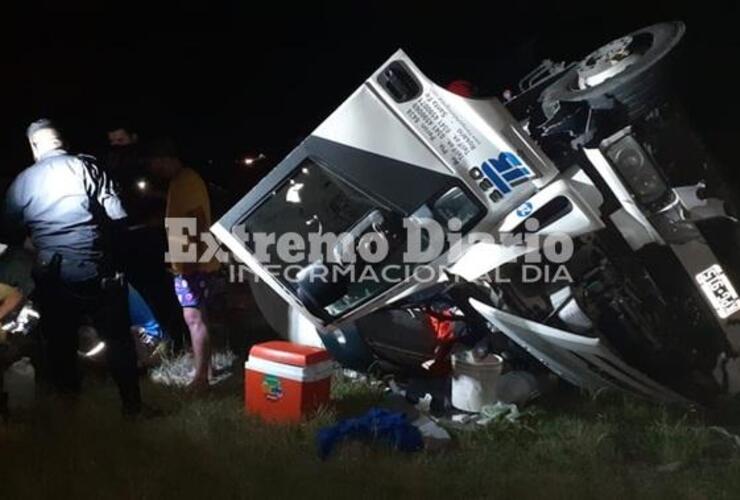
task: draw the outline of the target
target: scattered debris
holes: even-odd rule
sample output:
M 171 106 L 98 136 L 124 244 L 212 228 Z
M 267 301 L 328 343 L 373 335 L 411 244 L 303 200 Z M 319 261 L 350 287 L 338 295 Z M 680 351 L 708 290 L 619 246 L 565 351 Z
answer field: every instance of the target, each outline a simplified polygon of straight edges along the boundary
M 413 426 L 417 428 L 423 437 L 426 451 L 435 451 L 447 447 L 451 442 L 451 437 L 448 432 L 431 413 L 431 408 L 433 397 L 430 393 L 420 397 L 415 405 L 406 397 L 406 392 L 395 386 L 398 392 L 393 392 L 384 399 L 382 406 L 386 409 L 393 411 L 404 413 Z
M 402 412 L 393 412 L 379 408 L 371 408 L 366 414 L 361 417 L 343 420 L 332 426 L 323 428 L 318 431 L 317 438 L 318 452 L 321 459 L 326 459 L 338 444 L 348 438 L 372 441 L 388 441 L 394 449 L 405 452 L 414 452 L 423 449 L 424 443 L 420 430 L 408 422 L 406 414 Z
M 451 442 L 451 436 L 447 430 L 430 417 L 422 413 L 417 419 L 410 424 L 417 428 L 423 437 L 425 449 L 429 451 L 436 451 L 447 447 Z
M 476 422 L 478 425 L 486 425 L 492 422 L 501 421 L 505 421 L 514 424 L 519 420 L 521 414 L 518 408 L 515 404 L 509 404 L 498 402 L 492 405 L 487 405 L 482 407 L 480 416 Z
M 459 413 L 451 416 L 450 419 L 452 423 L 464 425 L 471 423 L 475 421 L 478 417 L 478 415 L 469 413 Z
M 447 421 L 450 425 L 459 430 L 471 430 L 495 423 L 503 423 L 517 425 L 522 425 L 521 418 L 532 413 L 528 411 L 524 412 L 520 411 L 517 405 L 498 402 L 492 405 L 487 405 L 482 408 L 480 413 L 455 413 L 440 421 Z
M 673 462 L 659 466 L 656 470 L 659 472 L 674 472 L 678 470 L 683 466 L 683 462 L 679 461 L 675 461 L 677 462 Z
M 346 379 L 358 382 L 368 382 L 369 380 L 367 375 L 357 371 L 345 368 L 338 369 L 339 374 Z
M 737 435 L 730 432 L 726 429 L 722 427 L 717 426 L 713 426 L 708 429 L 713 431 L 731 440 L 736 447 L 740 449 L 740 436 Z

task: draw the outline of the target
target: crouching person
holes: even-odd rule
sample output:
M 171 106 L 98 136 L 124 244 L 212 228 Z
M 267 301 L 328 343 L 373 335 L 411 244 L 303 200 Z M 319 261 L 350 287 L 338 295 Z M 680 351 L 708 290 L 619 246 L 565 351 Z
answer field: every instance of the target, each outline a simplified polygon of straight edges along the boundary
M 23 301 L 23 295 L 19 290 L 4 283 L 0 283 L 0 325 L 4 324 L 7 317 L 17 310 Z M 0 328 L 0 343 L 4 343 L 6 340 L 7 333 L 4 329 Z
M 111 374 L 118 387 L 125 416 L 137 416 L 142 409 L 134 343 L 129 331 L 126 281 L 113 254 L 117 244 L 120 248 L 122 235 L 118 234 L 126 215 L 112 182 L 93 157 L 71 154 L 66 151 L 59 131 L 49 120 L 40 120 L 29 125 L 27 135 L 36 163 L 22 172 L 13 182 L 6 196 L 6 221 L 20 240 L 28 233 L 37 253 L 34 271 L 35 295 L 41 314 L 41 330 L 47 345 L 47 355 L 52 383 L 59 392 L 72 395 L 79 393 L 81 380 L 77 364 L 78 330 L 84 317 L 90 317 L 106 345 L 107 362 Z

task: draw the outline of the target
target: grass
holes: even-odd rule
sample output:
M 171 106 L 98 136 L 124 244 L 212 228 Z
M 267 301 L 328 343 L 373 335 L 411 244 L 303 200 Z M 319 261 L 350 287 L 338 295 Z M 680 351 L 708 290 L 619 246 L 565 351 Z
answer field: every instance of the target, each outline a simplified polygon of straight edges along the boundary
M 317 429 L 341 417 L 357 415 L 383 399 L 378 389 L 361 383 L 342 381 L 334 385 L 335 405 L 304 424 L 292 426 L 271 426 L 243 414 L 238 377 L 233 377 L 204 399 L 192 399 L 180 390 L 147 383 L 146 398 L 169 412 L 167 417 L 145 422 L 124 422 L 118 414 L 118 404 L 111 384 L 91 380 L 82 399 L 75 403 L 49 397 L 41 398 L 37 409 L 0 427 L 0 498 L 133 498 L 156 499 L 181 498 L 544 498 L 734 498 L 740 494 L 740 452 L 732 441 L 709 428 L 733 420 L 734 414 L 715 414 L 661 406 L 610 393 L 596 398 L 569 393 L 539 403 L 521 425 L 499 423 L 474 431 L 453 431 L 452 446 L 436 453 L 400 454 L 382 446 L 348 443 L 324 463 L 317 458 L 314 440 Z

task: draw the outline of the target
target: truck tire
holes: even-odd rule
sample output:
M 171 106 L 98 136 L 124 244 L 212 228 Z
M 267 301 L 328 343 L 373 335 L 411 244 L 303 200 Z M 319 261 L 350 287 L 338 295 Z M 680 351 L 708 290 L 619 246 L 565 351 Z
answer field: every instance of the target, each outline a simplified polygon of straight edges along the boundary
M 548 118 L 553 116 L 563 103 L 586 103 L 593 109 L 618 109 L 629 122 L 641 117 L 663 101 L 667 93 L 664 86 L 668 56 L 681 39 L 685 31 L 685 26 L 681 21 L 658 24 L 641 29 L 607 44 L 592 53 L 570 69 L 560 78 L 543 91 L 541 98 L 543 112 Z

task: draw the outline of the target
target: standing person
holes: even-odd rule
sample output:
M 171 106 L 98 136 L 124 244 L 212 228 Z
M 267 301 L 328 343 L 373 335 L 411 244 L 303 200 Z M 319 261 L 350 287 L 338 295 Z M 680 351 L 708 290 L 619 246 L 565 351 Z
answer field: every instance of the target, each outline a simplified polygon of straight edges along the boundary
M 161 224 L 164 213 L 164 192 L 152 183 L 147 171 L 146 164 L 143 158 L 138 135 L 130 125 L 117 123 L 108 127 L 107 136 L 109 145 L 105 165 L 106 170 L 109 175 L 118 186 L 120 196 L 128 215 L 128 224 L 136 226 Z
M 126 271 L 128 280 L 143 297 L 160 321 L 175 351 L 182 348 L 186 327 L 183 320 L 182 311 L 172 289 L 171 276 L 161 257 L 168 247 L 164 227 L 164 217 L 166 198 L 166 185 L 157 186 L 148 170 L 138 133 L 129 123 L 115 122 L 108 127 L 107 136 L 109 146 L 106 164 L 107 172 L 119 188 L 122 202 L 128 216 L 127 245 L 137 251 L 127 253 Z
M 195 244 L 198 248 L 197 256 L 203 255 L 203 246 L 198 237 L 202 233 L 207 232 L 211 224 L 211 213 L 209 197 L 205 182 L 195 170 L 184 165 L 178 155 L 172 140 L 161 140 L 152 144 L 149 156 L 150 168 L 155 175 L 169 181 L 166 214 L 167 219 L 189 219 L 195 221 L 196 232 L 188 238 L 187 242 L 180 241 L 176 235 L 168 234 L 170 249 L 181 246 L 186 243 Z M 174 277 L 174 287 L 183 312 L 183 316 L 189 330 L 195 362 L 195 371 L 189 387 L 196 392 L 208 389 L 211 358 L 210 340 L 206 320 L 205 308 L 209 284 L 213 273 L 217 271 L 219 264 L 214 258 L 206 262 L 172 262 L 171 267 Z
M 122 124 L 118 124 L 113 126 L 108 127 L 107 138 L 108 136 L 109 145 L 113 147 L 125 147 L 138 144 L 139 140 L 138 133 L 133 130 L 129 125 Z
M 130 129 L 128 125 L 116 124 L 108 127 L 107 135 L 108 143 L 108 151 L 105 166 L 109 174 L 119 185 L 122 199 L 126 202 L 129 195 L 133 198 L 137 197 L 136 183 L 139 178 L 144 177 L 145 169 L 140 157 L 138 134 Z
M 49 120 L 43 119 L 32 123 L 27 130 L 27 136 L 36 162 L 20 174 L 11 185 L 6 196 L 6 223 L 19 240 L 28 232 L 37 253 L 34 274 L 36 296 L 42 317 L 41 328 L 47 344 L 50 372 L 58 392 L 74 395 L 79 393 L 81 384 L 77 363 L 78 329 L 84 316 L 90 316 L 106 345 L 106 353 L 110 372 L 118 387 L 125 416 L 136 416 L 142 409 L 134 343 L 129 331 L 126 282 L 117 262 L 113 240 L 122 228 L 126 214 L 112 182 L 93 157 L 70 154 L 65 150 L 60 132 Z

